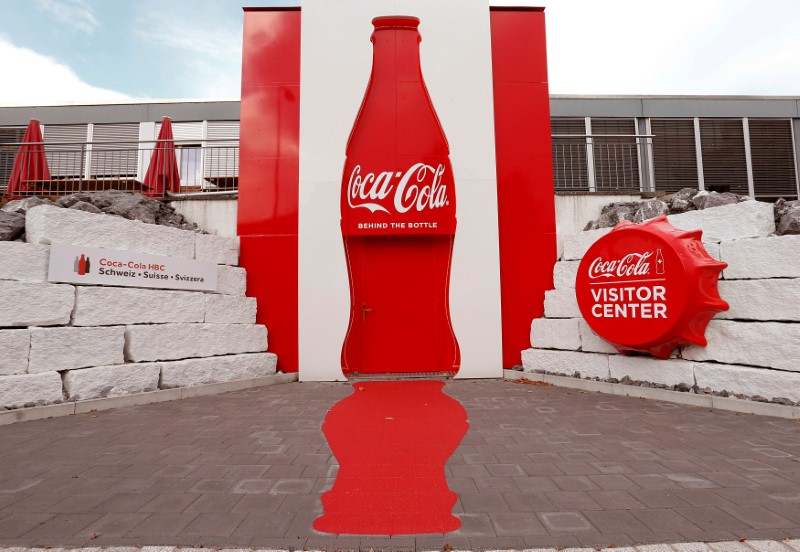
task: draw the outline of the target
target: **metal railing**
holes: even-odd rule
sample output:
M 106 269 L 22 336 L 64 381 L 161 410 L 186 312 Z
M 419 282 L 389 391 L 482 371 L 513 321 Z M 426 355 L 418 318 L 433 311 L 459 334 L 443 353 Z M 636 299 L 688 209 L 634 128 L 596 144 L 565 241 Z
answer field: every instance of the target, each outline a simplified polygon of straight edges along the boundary
M 191 140 L 116 142 L 78 142 L 8 143 L 0 145 L 0 196 L 56 196 L 80 192 L 94 192 L 112 189 L 140 192 L 152 191 L 148 184 L 154 184 L 154 178 L 147 179 L 148 169 L 158 174 L 157 196 L 176 198 L 215 194 L 229 194 L 237 192 L 239 169 L 239 142 L 234 139 L 206 139 L 201 141 Z M 160 143 L 172 145 L 178 178 L 170 191 L 170 183 L 164 175 L 174 175 L 170 154 L 154 158 L 155 149 L 164 149 Z M 23 162 L 24 174 L 20 175 L 13 190 L 7 190 L 15 160 Z M 50 178 L 42 175 L 42 155 L 46 161 Z M 160 157 L 163 167 L 150 167 Z M 27 159 L 16 159 L 25 155 Z
M 652 135 L 552 135 L 552 154 L 555 191 L 617 192 L 649 191 L 644 183 L 653 181 L 644 171 L 650 171 L 652 156 Z
M 0 144 L 0 194 L 19 196 L 54 196 L 80 192 L 91 192 L 113 189 L 142 192 L 148 191 L 146 177 L 158 140 L 131 142 L 73 142 L 24 144 L 26 149 L 18 152 L 23 143 Z M 649 191 L 652 175 L 652 135 L 552 135 L 552 155 L 555 191 L 608 192 Z M 179 181 L 170 193 L 169 186 L 159 186 L 159 196 L 176 198 L 235 193 L 238 189 L 239 163 L 239 142 L 234 139 L 207 139 L 203 140 L 176 140 L 168 142 L 173 145 Z M 22 188 L 6 194 L 6 187 L 17 155 L 39 156 L 43 153 L 51 176 L 45 179 L 36 174 L 21 175 Z M 164 165 L 158 173 L 169 174 L 169 168 Z M 30 162 L 26 166 L 33 167 L 36 163 Z

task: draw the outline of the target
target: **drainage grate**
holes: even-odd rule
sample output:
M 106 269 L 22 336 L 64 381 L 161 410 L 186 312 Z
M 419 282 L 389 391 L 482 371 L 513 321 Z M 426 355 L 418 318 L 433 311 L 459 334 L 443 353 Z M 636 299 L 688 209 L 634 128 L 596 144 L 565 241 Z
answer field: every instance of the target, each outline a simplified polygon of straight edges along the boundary
M 352 374 L 348 377 L 349 381 L 373 381 L 396 380 L 434 379 L 452 379 L 457 373 L 450 370 L 450 372 L 411 372 L 363 374 Z

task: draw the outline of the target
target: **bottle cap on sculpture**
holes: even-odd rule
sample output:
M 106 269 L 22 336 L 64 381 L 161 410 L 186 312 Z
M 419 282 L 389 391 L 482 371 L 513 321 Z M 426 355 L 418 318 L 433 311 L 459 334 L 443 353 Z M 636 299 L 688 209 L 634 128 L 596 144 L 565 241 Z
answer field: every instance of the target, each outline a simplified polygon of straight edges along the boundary
M 677 346 L 688 344 L 703 346 L 707 344 L 704 334 L 708 323 L 717 313 L 728 309 L 728 304 L 720 298 L 717 287 L 718 277 L 727 264 L 713 259 L 702 246 L 702 230 L 685 231 L 677 229 L 662 216 L 641 224 L 624 221 L 590 247 L 580 263 L 576 280 L 576 296 L 581 313 L 593 331 L 613 345 L 620 353 L 644 352 L 666 359 Z

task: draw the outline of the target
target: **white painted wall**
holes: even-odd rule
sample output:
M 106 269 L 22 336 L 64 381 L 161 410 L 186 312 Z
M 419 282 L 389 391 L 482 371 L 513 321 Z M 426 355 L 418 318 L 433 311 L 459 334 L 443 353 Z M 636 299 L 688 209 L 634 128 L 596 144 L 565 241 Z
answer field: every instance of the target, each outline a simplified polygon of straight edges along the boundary
M 559 259 L 563 251 L 563 242 L 565 237 L 580 233 L 587 223 L 598 218 L 603 207 L 613 202 L 628 202 L 641 200 L 641 195 L 597 195 L 588 193 L 579 195 L 556 195 L 555 201 L 556 227 Z
M 197 224 L 201 229 L 210 233 L 225 237 L 237 237 L 237 217 L 238 199 L 232 199 L 197 199 L 191 200 L 174 201 L 169 204 L 190 222 Z
M 453 256 L 450 298 L 453 327 L 461 347 L 462 361 L 459 377 L 498 377 L 502 374 L 499 261 L 497 225 L 496 182 L 489 14 L 488 0 L 348 0 L 344 1 L 306 0 L 303 4 L 301 70 L 299 265 L 300 380 L 343 380 L 339 359 L 349 317 L 349 288 L 340 228 L 339 197 L 346 142 L 370 76 L 372 54 L 371 21 L 374 16 L 395 14 L 412 15 L 420 18 L 422 70 L 433 102 L 449 141 L 458 199 L 457 211 L 458 225 Z

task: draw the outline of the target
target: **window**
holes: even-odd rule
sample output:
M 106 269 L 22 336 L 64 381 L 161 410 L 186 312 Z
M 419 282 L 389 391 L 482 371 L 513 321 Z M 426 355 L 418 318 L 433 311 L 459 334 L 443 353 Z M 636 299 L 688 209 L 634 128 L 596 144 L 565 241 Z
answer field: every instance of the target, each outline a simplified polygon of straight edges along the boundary
M 80 179 L 85 175 L 86 152 L 86 146 L 88 131 L 88 124 L 62 125 L 54 125 L 46 124 L 43 130 L 43 138 L 45 145 L 45 152 L 52 179 Z
M 0 127 L 0 193 L 4 192 L 8 183 L 14 164 L 16 153 L 19 147 L 17 144 L 22 141 L 26 128 L 25 126 Z
M 92 178 L 135 178 L 137 173 L 139 127 L 139 123 L 123 123 L 119 124 L 94 124 L 92 136 L 91 166 L 90 173 Z
M 724 192 L 728 191 L 741 195 L 749 195 L 746 155 L 745 151 L 743 123 L 742 119 L 700 119 L 700 125 L 704 182 L 706 190 Z
M 639 152 L 636 137 L 636 123 L 634 119 L 611 119 L 591 118 L 591 127 L 593 139 L 592 149 L 594 159 L 596 190 L 601 191 L 633 190 L 638 192 L 641 188 L 639 169 Z M 606 138 L 601 135 L 613 135 Z
M 556 191 L 589 191 L 589 180 L 586 150 L 586 134 L 585 119 L 581 118 L 551 118 L 552 149 L 554 185 Z
M 794 160 L 794 146 L 792 137 L 791 120 L 765 119 L 749 119 L 749 129 L 755 197 L 774 200 L 779 197 L 787 198 L 797 198 L 797 185 L 796 168 Z
M 683 188 L 698 188 L 698 177 L 694 123 L 694 119 L 650 119 L 651 131 L 654 136 L 652 143 L 655 189 L 661 192 L 673 193 Z

